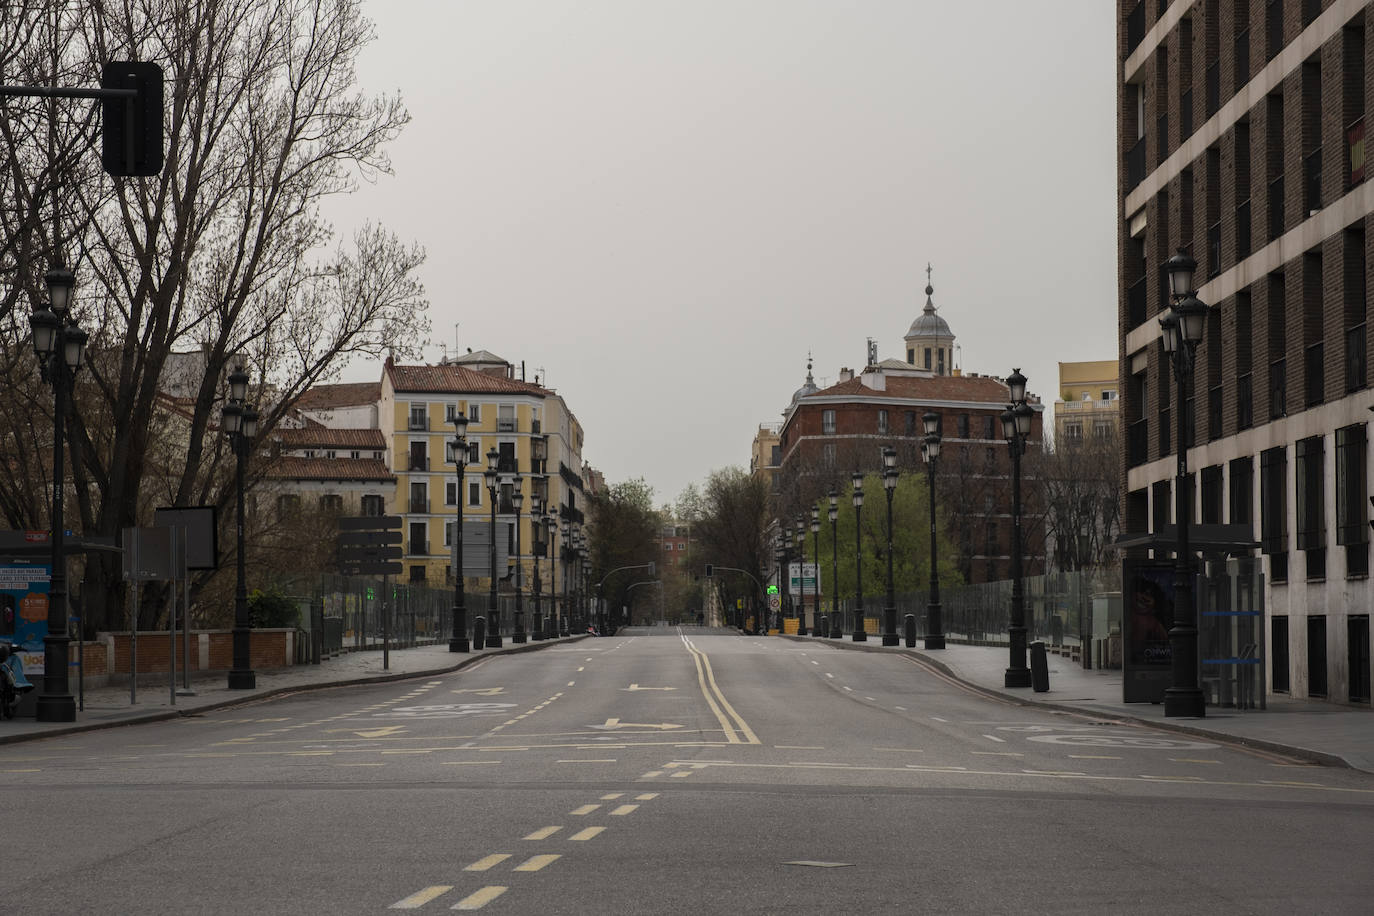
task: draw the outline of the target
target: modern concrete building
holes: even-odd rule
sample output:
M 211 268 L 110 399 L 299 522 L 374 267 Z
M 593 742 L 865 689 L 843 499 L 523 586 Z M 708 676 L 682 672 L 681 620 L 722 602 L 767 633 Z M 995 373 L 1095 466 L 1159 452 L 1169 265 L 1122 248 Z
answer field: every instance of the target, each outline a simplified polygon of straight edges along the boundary
M 1370 702 L 1371 608 L 1368 431 L 1370 412 L 1368 290 L 1374 185 L 1366 181 L 1365 117 L 1373 95 L 1374 4 L 1352 0 L 1204 0 L 1195 3 L 1118 0 L 1117 85 L 1120 393 L 1126 431 L 1121 472 L 1125 532 L 1163 534 L 1173 522 L 1177 448 L 1187 448 L 1189 523 L 1237 525 L 1250 532 L 1262 558 L 1264 619 L 1254 635 L 1270 690 L 1342 702 Z M 1196 296 L 1211 308 L 1183 404 L 1161 343 L 1160 313 L 1170 305 L 1163 262 L 1181 248 L 1197 260 Z M 1185 418 L 1184 443 L 1176 433 L 1179 409 Z

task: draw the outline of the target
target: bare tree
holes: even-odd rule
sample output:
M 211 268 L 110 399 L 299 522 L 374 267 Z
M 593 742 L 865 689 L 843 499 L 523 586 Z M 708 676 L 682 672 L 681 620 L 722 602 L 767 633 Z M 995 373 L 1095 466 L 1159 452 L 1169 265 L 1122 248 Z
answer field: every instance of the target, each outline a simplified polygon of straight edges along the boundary
M 372 225 L 340 244 L 321 214 L 321 203 L 391 169 L 384 148 L 409 119 L 398 97 L 366 96 L 355 86 L 354 62 L 374 34 L 355 0 L 146 0 L 137 4 L 10 5 L 0 29 L 0 60 L 8 81 L 40 85 L 95 86 L 103 60 L 136 59 L 160 63 L 166 76 L 165 168 L 152 178 L 111 179 L 99 171 L 93 105 L 12 100 L 0 113 L 8 145 L 0 207 L 0 268 L 10 291 L 0 302 L 0 374 L 21 393 L 0 415 L 4 436 L 23 452 L 42 451 L 46 400 L 24 376 L 33 372 L 20 354 L 27 331 L 15 305 L 41 299 L 41 273 L 53 262 L 74 267 L 80 279 L 74 316 L 91 332 L 88 366 L 80 378 L 71 417 L 73 496 L 85 532 L 109 535 L 148 520 L 148 487 L 156 479 L 159 502 L 231 505 L 231 457 L 215 428 L 226 371 L 238 363 L 250 369 L 264 439 L 306 387 L 334 378 L 352 356 L 417 355 L 428 333 L 423 289 L 415 277 L 424 253 Z M 8 459 L 18 473 L 0 476 L 0 509 L 13 526 L 37 526 L 46 511 L 42 463 L 22 455 Z M 169 445 L 157 412 L 168 362 L 179 349 L 199 353 L 198 378 L 182 407 L 181 437 Z M 97 626 L 115 618 L 121 598 L 117 564 L 97 559 L 86 568 L 86 620 Z
M 1090 438 L 1061 438 L 1053 451 L 1037 456 L 1034 482 L 1037 502 L 1043 509 L 1043 528 L 1048 545 L 1053 548 L 1054 565 L 1061 570 L 1068 571 L 1100 567 L 1109 564 L 1115 558 L 1111 543 L 1119 531 L 1118 466 L 1120 444 L 1115 436 L 1094 436 Z

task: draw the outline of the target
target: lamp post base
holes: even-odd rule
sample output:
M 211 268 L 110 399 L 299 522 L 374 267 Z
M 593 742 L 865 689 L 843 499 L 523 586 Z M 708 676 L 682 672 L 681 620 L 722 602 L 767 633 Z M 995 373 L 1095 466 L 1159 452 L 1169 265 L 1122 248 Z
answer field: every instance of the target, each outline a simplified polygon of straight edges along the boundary
M 837 624 L 831 630 L 829 636 L 833 639 L 843 639 L 844 634 L 842 627 Z
M 882 646 L 898 646 L 900 643 L 900 639 L 896 633 L 884 633 L 882 636 Z
M 1166 717 L 1182 717 L 1205 718 L 1205 703 L 1202 691 L 1198 688 L 1166 688 L 1164 698 L 1164 713 Z
M 853 642 L 866 642 L 868 637 L 866 632 L 861 629 L 856 629 L 851 636 Z
M 227 688 L 232 690 L 245 689 L 255 689 L 255 674 L 253 670 L 249 669 L 231 669 L 228 675 Z
M 513 644 L 523 644 L 527 642 L 526 634 L 522 632 L 517 632 L 512 635 L 511 640 Z
M 74 722 L 76 718 L 76 708 L 74 698 L 70 695 L 56 695 L 40 694 L 37 700 L 36 711 L 36 720 L 40 722 Z
M 1030 669 L 1027 667 L 1007 668 L 1004 677 L 1004 686 L 1007 688 L 1023 688 L 1030 687 L 1032 682 Z
M 457 653 L 466 653 L 470 652 L 470 641 L 465 637 L 456 637 L 449 640 L 449 651 Z
M 497 633 L 487 634 L 485 641 L 485 648 L 501 648 L 503 644 L 502 637 Z
M 924 647 L 928 650 L 933 650 L 937 649 L 942 650 L 945 648 L 945 639 L 943 635 L 930 635 L 925 638 Z

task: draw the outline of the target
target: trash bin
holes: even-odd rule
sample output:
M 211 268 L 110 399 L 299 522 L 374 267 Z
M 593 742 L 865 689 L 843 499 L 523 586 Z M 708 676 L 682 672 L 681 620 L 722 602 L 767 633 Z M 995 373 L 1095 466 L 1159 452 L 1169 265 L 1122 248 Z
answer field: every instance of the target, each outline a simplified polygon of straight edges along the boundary
M 1032 679 L 1032 685 L 1034 692 L 1047 692 L 1049 687 L 1046 644 L 1042 641 L 1035 641 L 1030 646 L 1030 664 Z
M 474 648 L 483 648 L 485 644 L 485 618 L 482 616 L 475 616 L 473 624 L 473 640 L 472 644 Z
M 914 648 L 916 645 L 916 619 L 914 614 L 906 614 L 904 620 L 904 639 L 906 648 Z

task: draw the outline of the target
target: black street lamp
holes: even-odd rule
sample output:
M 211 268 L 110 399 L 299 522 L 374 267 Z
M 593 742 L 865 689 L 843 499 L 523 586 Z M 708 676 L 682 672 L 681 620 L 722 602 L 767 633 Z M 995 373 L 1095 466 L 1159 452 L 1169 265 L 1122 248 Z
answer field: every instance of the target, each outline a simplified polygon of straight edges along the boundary
M 75 280 L 74 273 L 59 265 L 49 270 L 45 276 L 50 308 L 37 308 L 30 319 L 35 353 L 38 358 L 41 378 L 52 385 L 54 396 L 53 486 L 51 520 L 51 564 L 46 634 L 44 638 L 44 675 L 36 709 L 36 720 L 48 722 L 73 722 L 76 717 L 76 708 L 69 684 L 69 626 L 66 589 L 65 529 L 63 496 L 65 483 L 64 460 L 64 424 L 69 390 L 79 369 L 88 334 L 69 317 Z
M 770 611 L 768 624 L 762 629 L 765 636 L 775 623 L 781 630 L 781 623 L 779 619 L 786 605 L 786 575 L 787 554 L 783 544 L 783 536 L 779 532 L 775 545 L 774 557 L 775 561 L 775 567 L 778 571 L 780 590 L 779 594 L 780 606 L 776 616 Z
M 516 476 L 513 481 L 512 503 L 515 510 L 515 606 L 512 643 L 522 644 L 527 641 L 523 623 L 523 589 L 521 554 L 521 513 L 524 500 L 523 487 L 523 478 Z
M 830 638 L 837 639 L 843 639 L 842 616 L 839 609 L 838 583 L 837 544 L 838 491 L 833 486 L 828 495 L 829 502 L 828 515 L 832 530 L 832 616 L 830 624 Z
M 812 505 L 811 510 L 811 552 L 812 566 L 817 576 L 812 582 L 812 587 L 815 592 L 812 603 L 816 610 L 812 612 L 811 625 L 811 636 L 824 636 L 825 632 L 820 626 L 820 509 Z
M 923 426 L 926 434 L 922 444 L 922 452 L 927 464 L 927 473 L 930 489 L 930 578 L 925 649 L 945 649 L 945 639 L 943 631 L 942 612 L 940 601 L 937 544 L 935 476 L 942 438 L 939 433 L 939 415 L 928 411 L 923 416 Z
M 1011 404 L 1002 414 L 1004 437 L 1009 445 L 1013 469 L 1013 534 L 1011 620 L 1009 630 L 1010 653 L 1009 666 L 1004 675 L 1004 687 L 1018 688 L 1031 686 L 1031 673 L 1026 663 L 1027 647 L 1022 576 L 1022 512 L 1020 482 L 1020 456 L 1024 452 L 1031 425 L 1033 411 L 1025 400 L 1026 378 L 1015 368 L 1008 380 Z
M 1163 336 L 1163 345 L 1170 358 L 1177 386 L 1177 465 L 1175 483 L 1175 510 L 1177 535 L 1174 598 L 1174 621 L 1169 633 L 1171 651 L 1172 685 L 1164 691 L 1165 717 L 1205 717 L 1205 704 L 1198 680 L 1198 632 L 1194 602 L 1189 539 L 1191 516 L 1188 481 L 1185 412 L 1188 382 L 1193 372 L 1196 349 L 1203 336 L 1208 307 L 1195 297 L 1192 283 L 1196 262 L 1181 249 L 1166 262 L 1173 305 L 1169 314 L 1159 320 Z
M 487 629 L 485 640 L 485 648 L 501 648 L 502 642 L 499 626 L 499 611 L 497 590 L 496 543 L 496 518 L 499 493 L 498 468 L 500 456 L 499 451 L 493 446 L 486 455 L 488 466 L 483 475 L 490 500 L 490 535 L 489 566 L 490 580 Z
M 806 615 L 805 564 L 804 557 L 805 522 L 803 516 L 799 514 L 795 521 L 795 540 L 797 551 L 797 560 L 799 568 L 798 586 L 799 592 L 799 604 L 797 616 L 798 622 L 798 636 L 807 636 Z
M 867 641 L 863 611 L 862 562 L 861 512 L 864 497 L 863 488 L 863 474 L 859 471 L 855 471 L 852 477 L 852 496 L 855 513 L 856 555 L 855 559 L 856 573 L 856 598 L 854 616 L 854 628 L 852 634 L 852 642 Z
M 464 508 L 463 493 L 469 454 L 466 432 L 469 421 L 462 411 L 455 413 L 452 419 L 454 434 L 451 444 L 457 479 L 457 512 L 454 524 L 454 558 L 455 602 L 452 612 L 452 629 L 449 645 L 449 652 L 470 652 L 470 644 L 467 633 L 465 598 L 463 537 L 463 516 Z
M 883 483 L 885 491 L 887 512 L 887 556 L 886 605 L 884 609 L 884 628 L 882 636 L 882 646 L 896 646 L 900 642 L 896 628 L 896 615 L 893 567 L 893 521 L 892 510 L 893 498 L 898 480 L 898 471 L 896 467 L 897 455 L 895 448 L 888 446 L 883 449 Z
M 530 517 L 533 560 L 534 567 L 532 589 L 532 616 L 531 639 L 540 642 L 543 638 L 543 626 L 541 596 L 540 563 L 541 554 L 547 548 L 547 539 L 543 535 L 544 521 L 542 500 L 536 480 L 535 490 L 531 495 L 531 510 Z
M 564 521 L 561 528 L 563 547 L 561 554 L 561 560 L 564 566 L 564 587 L 561 618 L 559 622 L 558 635 L 564 637 L 570 635 L 569 617 L 571 612 L 571 563 L 576 549 L 572 537 L 574 529 L 570 521 Z
M 550 579 L 549 596 L 549 611 L 548 620 L 545 625 L 545 639 L 553 639 L 558 637 L 558 614 L 557 567 L 554 555 L 555 551 L 554 544 L 555 540 L 559 535 L 558 517 L 554 509 L 546 504 L 544 521 L 549 554 Z
M 251 443 L 257 432 L 258 413 L 253 405 L 245 404 L 249 379 L 248 375 L 240 365 L 232 371 L 228 378 L 230 393 L 228 403 L 222 408 L 222 429 L 229 439 L 236 458 L 236 486 L 237 494 L 235 623 L 232 632 L 232 666 L 228 676 L 228 689 L 254 689 L 255 675 L 250 662 L 251 628 L 246 588 L 245 561 L 245 534 L 244 463 L 251 449 Z

